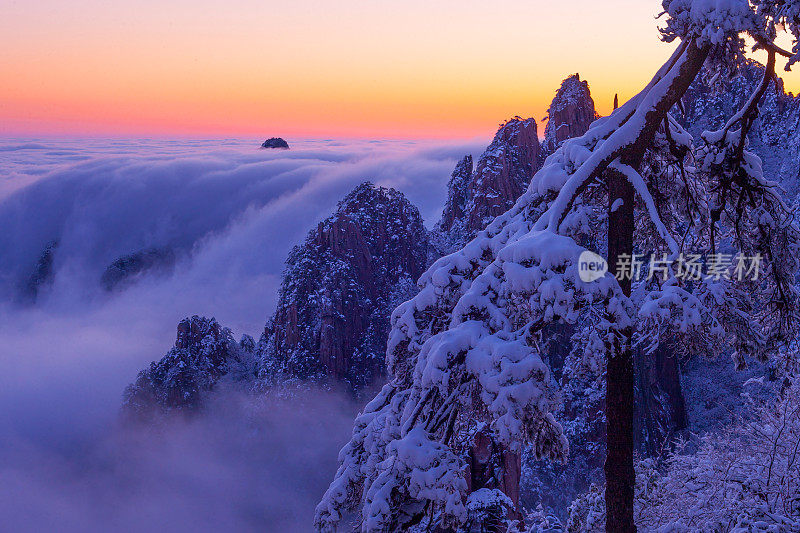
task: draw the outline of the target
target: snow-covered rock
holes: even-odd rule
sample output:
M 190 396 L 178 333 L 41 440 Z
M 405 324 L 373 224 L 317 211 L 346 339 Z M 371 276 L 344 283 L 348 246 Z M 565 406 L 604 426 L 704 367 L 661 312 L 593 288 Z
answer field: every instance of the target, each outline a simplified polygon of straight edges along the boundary
M 546 154 L 552 153 L 564 140 L 582 135 L 588 130 L 589 126 L 598 116 L 595 110 L 595 104 L 591 96 L 588 82 L 581 79 L 577 73 L 566 78 L 562 83 L 548 110 L 548 119 L 544 134 L 543 149 Z
M 427 265 L 429 243 L 428 234 L 418 210 L 398 191 L 365 183 L 358 186 L 340 202 L 335 213 L 310 232 L 304 243 L 294 248 L 290 254 L 280 292 L 277 311 L 266 327 L 258 347 L 266 376 L 289 375 L 300 378 L 322 379 L 328 377 L 346 381 L 356 389 L 370 382 L 383 371 L 390 312 L 395 306 L 416 292 L 415 282 Z
M 178 326 L 175 345 L 161 360 L 151 363 L 150 367 L 140 372 L 135 382 L 127 387 L 124 393 L 123 413 L 132 419 L 148 419 L 152 414 L 170 411 L 191 412 L 201 407 L 207 393 L 213 389 L 224 376 L 239 374 L 252 358 L 254 343 L 250 336 L 244 336 L 239 344 L 235 341 L 230 329 L 222 327 L 214 318 L 195 316 L 182 320 Z

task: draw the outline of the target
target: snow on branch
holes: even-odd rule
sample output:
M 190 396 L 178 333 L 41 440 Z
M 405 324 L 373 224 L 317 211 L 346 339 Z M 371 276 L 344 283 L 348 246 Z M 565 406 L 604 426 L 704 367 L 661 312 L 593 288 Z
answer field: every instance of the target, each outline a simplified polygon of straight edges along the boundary
M 351 441 L 343 448 L 336 477 L 317 508 L 315 524 L 321 531 L 333 531 L 346 510 L 360 509 L 362 532 L 405 529 L 427 517 L 439 516 L 441 524 L 456 525 L 468 520 L 466 487 L 461 472 L 458 432 L 470 422 L 483 424 L 497 443 L 513 453 L 531 445 L 536 456 L 562 460 L 569 451 L 563 430 L 552 414 L 557 394 L 547 363 L 547 327 L 553 324 L 579 324 L 585 326 L 573 338 L 584 344 L 582 356 L 590 368 L 602 369 L 597 360 L 632 332 L 651 333 L 653 343 L 690 335 L 704 338 L 711 349 L 719 350 L 732 330 L 743 335 L 737 346 L 747 349 L 764 342 L 753 316 L 756 299 L 738 298 L 751 287 L 735 289 L 731 280 L 682 284 L 672 276 L 663 283 L 638 283 L 633 299 L 626 297 L 611 272 L 590 283 L 581 280 L 579 258 L 585 251 L 601 252 L 605 240 L 590 232 L 605 223 L 604 187 L 591 188 L 611 171 L 623 174 L 633 185 L 645 215 L 674 256 L 681 250 L 673 235 L 686 234 L 698 243 L 708 242 L 708 231 L 698 223 L 713 219 L 714 194 L 723 207 L 733 192 L 742 217 L 733 228 L 758 228 L 759 242 L 741 240 L 751 249 L 764 249 L 770 256 L 777 300 L 793 309 L 794 288 L 788 285 L 800 251 L 796 228 L 780 210 L 779 196 L 761 173 L 758 160 L 744 149 L 737 161 L 733 143 L 742 139 L 732 131 L 717 139 L 708 137 L 697 168 L 683 165 L 693 150 L 691 137 L 667 115 L 699 71 L 712 49 L 727 45 L 741 32 L 757 31 L 752 11 L 745 0 L 665 0 L 664 7 L 669 16 L 665 39 L 682 38 L 682 43 L 645 89 L 609 116 L 595 121 L 583 137 L 565 141 L 533 177 L 529 188 L 511 208 L 460 250 L 436 261 L 419 280 L 420 292 L 393 312 L 386 359 L 393 379 L 357 418 Z M 658 176 L 642 173 L 646 157 L 658 158 L 680 168 L 681 185 L 676 179 L 663 180 L 675 190 L 661 191 Z M 686 201 L 686 214 L 699 224 L 688 230 L 668 214 L 681 195 L 703 195 Z M 748 124 L 752 113 L 745 111 L 739 123 Z
M 652 196 L 643 177 L 632 167 L 628 165 L 622 164 L 618 159 L 611 163 L 610 168 L 618 171 L 628 179 L 644 203 L 651 221 L 655 226 L 659 234 L 667 244 L 671 252 L 676 256 L 679 252 L 679 246 L 662 221 Z
M 738 35 L 743 32 L 757 33 L 759 29 L 758 16 L 751 10 L 748 0 L 663 0 L 662 5 L 665 13 L 668 17 L 667 23 L 661 34 L 668 43 L 677 38 L 685 39 L 690 38 L 696 39 L 700 42 L 716 45 L 723 45 L 729 40 L 738 39 Z

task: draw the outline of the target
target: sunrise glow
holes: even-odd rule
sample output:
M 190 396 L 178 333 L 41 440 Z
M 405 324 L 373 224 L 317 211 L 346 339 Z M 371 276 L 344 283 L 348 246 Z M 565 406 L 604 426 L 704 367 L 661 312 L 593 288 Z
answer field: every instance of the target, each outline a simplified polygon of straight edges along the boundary
M 574 71 L 589 81 L 600 113 L 610 110 L 615 92 L 624 100 L 638 89 L 673 48 L 659 41 L 656 20 L 660 1 L 612 0 L 607 2 L 507 0 L 492 3 L 469 0 L 430 3 L 420 0 L 394 3 L 354 0 L 338 2 L 298 1 L 210 0 L 124 3 L 89 0 L 78 6 L 53 0 L 4 2 L 0 32 L 0 134 L 239 135 L 394 137 L 486 137 L 501 120 L 517 114 L 542 118 L 559 82 Z

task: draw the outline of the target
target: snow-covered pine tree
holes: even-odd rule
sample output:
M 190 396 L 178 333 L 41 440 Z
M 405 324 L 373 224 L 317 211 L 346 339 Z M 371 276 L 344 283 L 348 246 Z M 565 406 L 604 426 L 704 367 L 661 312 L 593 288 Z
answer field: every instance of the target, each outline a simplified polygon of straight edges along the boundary
M 795 59 L 800 55 L 800 1 L 664 0 L 664 41 L 681 41 L 674 53 L 644 89 L 608 117 L 598 119 L 584 136 L 564 142 L 546 161 L 523 196 L 462 249 L 437 261 L 420 279 L 420 293 L 394 311 L 386 358 L 393 378 L 356 419 L 352 440 L 341 450 L 337 475 L 317 508 L 315 523 L 318 530 L 333 531 L 346 510 L 359 510 L 362 531 L 397 531 L 432 525 L 455 529 L 469 519 L 463 456 L 476 432 L 486 430 L 506 454 L 517 454 L 528 445 L 537 456 L 563 460 L 568 454 L 568 444 L 550 409 L 557 394 L 546 363 L 547 334 L 552 324 L 575 324 L 573 369 L 605 373 L 607 398 L 606 530 L 633 532 L 633 342 L 651 349 L 669 341 L 694 354 L 732 351 L 739 363 L 749 356 L 764 357 L 794 332 L 798 319 L 795 280 L 800 232 L 776 185 L 763 176 L 758 158 L 747 150 L 746 135 L 758 111 L 758 103 L 774 75 L 776 53 Z M 718 132 L 705 132 L 697 142 L 668 114 L 707 62 L 720 69 L 744 58 L 746 35 L 769 55 L 763 82 L 741 110 Z M 763 258 L 758 279 L 708 274 L 697 279 L 679 275 L 690 253 L 713 256 L 734 251 Z M 614 277 L 618 261 L 642 250 L 651 251 L 661 274 L 642 281 Z M 588 283 L 579 277 L 579 256 L 587 250 L 607 255 L 611 272 Z M 795 49 L 787 53 L 774 44 L 778 27 L 787 28 L 794 37 Z

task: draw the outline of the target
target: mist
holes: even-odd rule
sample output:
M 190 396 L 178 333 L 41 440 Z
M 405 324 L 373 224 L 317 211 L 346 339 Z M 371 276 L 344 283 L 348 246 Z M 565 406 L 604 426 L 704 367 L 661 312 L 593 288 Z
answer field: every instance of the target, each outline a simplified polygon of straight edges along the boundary
M 355 408 L 346 398 L 318 391 L 288 400 L 267 397 L 256 400 L 223 393 L 214 396 L 215 401 L 202 415 L 191 419 L 169 418 L 156 427 L 117 427 L 103 436 L 57 447 L 38 445 L 29 440 L 8 442 L 0 456 L 0 477 L 5 485 L 0 496 L 0 513 L 7 531 L 310 531 L 314 506 L 334 473 L 337 451 L 347 438 Z
M 291 408 L 280 398 L 245 399 L 232 392 L 220 392 L 207 412 L 190 420 L 174 418 L 155 428 L 123 428 L 118 421 L 122 391 L 148 363 L 161 357 L 174 342 L 176 324 L 192 314 L 215 317 L 238 336 L 245 333 L 258 337 L 274 307 L 286 253 L 356 185 L 366 180 L 403 191 L 432 227 L 441 213 L 450 173 L 457 159 L 478 149 L 485 141 L 459 143 L 299 141 L 289 150 L 259 150 L 256 141 L 70 140 L 0 140 L 0 321 L 0 476 L 4 481 L 0 510 L 7 528 L 17 531 L 252 530 L 309 531 L 313 508 L 335 470 L 337 452 L 347 439 L 358 405 L 342 394 L 316 392 L 296 397 Z M 99 280 L 107 266 L 120 256 L 149 248 L 167 248 L 175 252 L 175 266 L 167 272 L 145 273 L 117 290 L 105 290 Z M 33 302 L 20 300 L 19 293 L 50 242 L 55 242 L 52 283 L 42 286 Z

